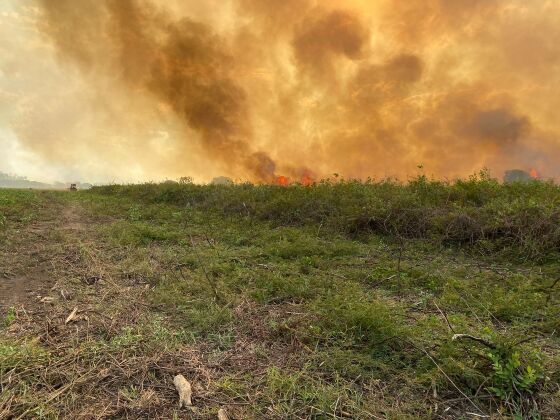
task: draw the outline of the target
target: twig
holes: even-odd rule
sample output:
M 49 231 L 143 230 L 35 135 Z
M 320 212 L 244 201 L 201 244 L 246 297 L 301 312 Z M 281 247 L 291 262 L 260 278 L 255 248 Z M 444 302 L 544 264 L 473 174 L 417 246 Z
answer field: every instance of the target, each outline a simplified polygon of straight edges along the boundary
M 490 418 L 490 416 L 486 415 L 482 415 L 474 413 L 468 412 L 465 414 L 480 418 Z
M 445 320 L 450 330 L 455 334 L 456 334 L 456 332 L 450 322 L 445 312 L 442 311 L 439 307 L 435 301 L 434 304 L 437 309 L 443 317 Z
M 472 336 L 473 335 L 463 334 L 456 334 L 452 337 L 452 341 L 456 341 L 464 339 L 466 339 L 477 342 L 491 349 L 496 349 L 496 346 L 492 343 L 484 339 Z
M 203 272 L 206 278 L 213 290 L 216 299 L 220 301 L 220 298 L 215 282 L 208 273 L 196 247 L 193 237 L 190 234 L 189 236 L 193 250 L 199 262 Z
M 395 275 L 392 275 L 382 280 L 384 281 L 381 282 L 385 282 L 393 279 L 398 276 L 396 275 L 398 274 L 393 274 Z
M 71 313 L 68 316 L 65 321 L 65 324 L 67 324 L 75 319 L 76 316 L 78 311 L 78 307 L 75 307 Z
M 316 237 L 318 238 L 320 234 L 320 232 L 323 226 L 323 221 L 321 221 L 319 225 L 316 233 Z
M 515 347 L 521 344 L 523 344 L 527 342 L 531 341 L 537 338 L 538 337 L 533 337 L 529 336 L 531 337 L 524 338 L 518 341 L 513 344 L 513 347 Z
M 553 292 L 553 290 L 560 281 L 560 277 L 556 279 L 551 286 L 547 288 L 548 292 L 546 303 L 548 305 L 552 296 Z
M 464 393 L 447 374 L 439 365 L 431 355 L 424 349 L 420 347 L 420 348 L 409 342 L 412 346 L 422 351 L 434 364 L 437 368 L 453 386 L 456 390 L 472 404 L 478 411 L 484 415 L 484 412 L 475 404 L 473 400 Z

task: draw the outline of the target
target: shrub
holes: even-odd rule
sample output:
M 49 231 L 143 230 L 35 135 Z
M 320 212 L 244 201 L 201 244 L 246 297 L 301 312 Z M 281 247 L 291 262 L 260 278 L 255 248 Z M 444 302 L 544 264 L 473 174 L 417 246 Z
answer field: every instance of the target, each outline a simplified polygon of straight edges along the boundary
M 224 217 L 247 217 L 267 221 L 276 226 L 292 226 L 315 225 L 351 236 L 374 234 L 386 235 L 398 239 L 421 239 L 453 246 L 471 246 L 480 251 L 497 254 L 503 253 L 540 261 L 557 255 L 560 248 L 560 187 L 550 182 L 539 182 L 502 184 L 483 174 L 454 182 L 430 180 L 422 176 L 403 184 L 388 180 L 378 182 L 342 181 L 333 182 L 328 180 L 308 187 L 297 185 L 283 187 L 268 185 L 201 185 L 173 183 L 96 187 L 90 191 L 95 194 L 126 196 L 143 203 L 167 203 L 216 213 Z

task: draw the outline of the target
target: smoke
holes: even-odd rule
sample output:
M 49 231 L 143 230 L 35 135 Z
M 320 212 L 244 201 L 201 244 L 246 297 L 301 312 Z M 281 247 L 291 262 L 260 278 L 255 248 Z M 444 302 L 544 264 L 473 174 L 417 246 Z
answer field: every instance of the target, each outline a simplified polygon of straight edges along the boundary
M 321 10 L 311 14 L 298 25 L 293 42 L 293 49 L 295 58 L 298 64 L 303 70 L 312 72 L 312 77 L 321 78 L 322 74 L 328 74 L 335 70 L 331 68 L 338 57 L 344 57 L 350 60 L 358 60 L 368 38 L 368 33 L 356 15 L 342 10 L 325 11 Z
M 329 176 L 334 173 L 357 178 L 413 175 L 422 164 L 428 173 L 441 177 L 466 176 L 486 166 L 498 176 L 506 169 L 538 167 L 544 176 L 558 177 L 560 122 L 553 111 L 560 105 L 560 29 L 560 4 L 543 0 L 529 3 L 521 0 L 410 0 L 406 1 L 330 0 L 182 0 L 25 0 L 24 6 L 15 6 L 20 19 L 29 19 L 23 44 L 8 45 L 15 58 L 3 64 L 4 80 L 13 81 L 22 76 L 44 83 L 39 90 L 18 86 L 17 112 L 4 116 L 23 147 L 53 164 L 85 176 L 102 173 L 107 180 L 121 172 L 132 178 L 192 175 L 203 181 L 220 175 L 269 183 L 281 174 L 294 179 Z M 9 104 L 0 94 L 0 111 Z
M 229 172 L 261 181 L 268 181 L 272 174 L 266 174 L 266 168 L 275 169 L 263 152 L 253 151 L 252 132 L 245 90 L 235 80 L 235 59 L 231 50 L 224 45 L 227 41 L 216 34 L 209 26 L 186 17 L 176 21 L 164 9 L 159 9 L 152 4 L 138 0 L 102 0 L 77 2 L 69 0 L 39 0 L 45 12 L 46 22 L 45 31 L 54 41 L 60 54 L 74 62 L 87 73 L 92 72 L 111 73 L 120 79 L 119 83 L 133 92 L 151 97 L 154 103 L 173 113 L 185 127 L 198 133 L 200 143 L 208 157 L 222 163 Z M 94 74 L 92 83 L 97 83 Z M 75 38 L 77 42 L 67 41 Z

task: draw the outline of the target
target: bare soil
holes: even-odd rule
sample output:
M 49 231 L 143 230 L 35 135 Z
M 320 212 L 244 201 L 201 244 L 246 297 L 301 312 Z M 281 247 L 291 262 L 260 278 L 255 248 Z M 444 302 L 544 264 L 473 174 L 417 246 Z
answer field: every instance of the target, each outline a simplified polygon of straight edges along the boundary
M 21 305 L 25 306 L 29 303 L 42 298 L 42 294 L 48 290 L 49 279 L 44 273 L 39 272 L 35 273 L 29 273 L 25 276 L 6 277 L 0 278 L 0 313 L 5 314 L 10 308 Z
M 47 242 L 52 235 L 71 232 L 84 232 L 86 225 L 84 215 L 76 205 L 68 204 L 62 207 L 56 206 L 53 213 L 47 214 L 39 214 L 38 218 L 27 225 L 23 225 L 15 232 L 10 235 L 12 240 L 9 245 L 0 250 L 0 314 L 5 314 L 10 308 L 17 307 L 29 310 L 50 299 L 44 299 L 51 291 L 56 282 L 53 273 L 53 263 L 52 244 Z

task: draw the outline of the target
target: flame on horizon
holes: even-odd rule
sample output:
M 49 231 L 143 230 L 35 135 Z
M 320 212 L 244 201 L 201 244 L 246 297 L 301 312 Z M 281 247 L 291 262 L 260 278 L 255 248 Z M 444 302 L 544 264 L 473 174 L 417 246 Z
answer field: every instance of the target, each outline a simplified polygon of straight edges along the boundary
M 55 165 L 66 166 L 84 174 L 125 172 L 140 177 L 193 175 L 200 181 L 223 175 L 239 180 L 280 184 L 294 181 L 306 185 L 335 173 L 350 178 L 397 176 L 403 178 L 415 174 L 419 164 L 436 177 L 449 178 L 469 175 L 485 167 L 500 175 L 508 168 L 537 166 L 546 176 L 559 177 L 560 121 L 554 112 L 560 104 L 560 2 L 508 0 L 213 0 L 57 0 L 9 0 L 25 27 L 24 42 L 17 44 L 13 29 L 0 29 L 10 58 L 0 69 L 18 90 L 16 96 L 5 95 L 0 84 L 0 112 L 0 117 L 9 123 L 23 148 Z
M 287 177 L 283 176 L 278 176 L 276 180 L 276 185 L 281 186 L 288 186 L 290 183 L 289 179 Z

